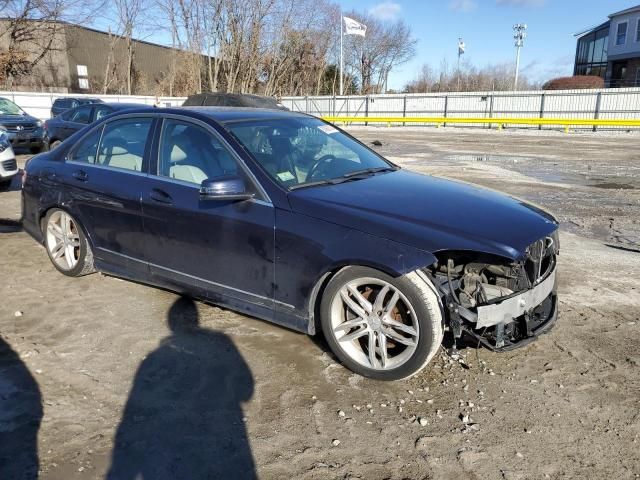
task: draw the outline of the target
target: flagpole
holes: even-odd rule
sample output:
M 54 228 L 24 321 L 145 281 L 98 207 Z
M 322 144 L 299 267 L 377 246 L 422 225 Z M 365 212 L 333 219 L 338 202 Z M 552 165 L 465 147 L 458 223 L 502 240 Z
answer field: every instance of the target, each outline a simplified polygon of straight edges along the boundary
M 343 93 L 343 23 L 342 12 L 340 9 L 340 94 L 342 97 Z

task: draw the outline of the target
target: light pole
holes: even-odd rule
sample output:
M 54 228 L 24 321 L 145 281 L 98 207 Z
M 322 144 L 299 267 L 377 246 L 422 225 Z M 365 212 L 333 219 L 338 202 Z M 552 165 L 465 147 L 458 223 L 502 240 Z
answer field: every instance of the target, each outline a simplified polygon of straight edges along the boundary
M 514 90 L 517 90 L 518 79 L 520 58 L 520 49 L 523 47 L 526 36 L 527 25 L 523 23 L 518 24 L 514 24 L 513 29 L 515 33 L 514 35 L 516 50 L 516 65 L 515 69 Z
M 461 37 L 459 37 L 458 42 L 458 50 L 457 71 L 457 81 L 458 91 L 460 91 L 460 61 L 461 55 L 465 53 L 465 49 L 466 47 Z

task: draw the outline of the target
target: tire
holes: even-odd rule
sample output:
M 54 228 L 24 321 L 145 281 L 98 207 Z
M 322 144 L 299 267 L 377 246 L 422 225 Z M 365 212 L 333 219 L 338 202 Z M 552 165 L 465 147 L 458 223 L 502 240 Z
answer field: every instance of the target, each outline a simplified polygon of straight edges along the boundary
M 81 226 L 69 213 L 64 210 L 54 208 L 49 211 L 43 220 L 43 228 L 44 244 L 50 259 L 56 269 L 65 275 L 75 277 L 86 275 L 95 271 L 91 247 Z
M 443 318 L 439 298 L 433 285 L 426 276 L 415 272 L 396 278 L 368 267 L 352 266 L 340 270 L 329 282 L 323 294 L 320 307 L 322 329 L 329 346 L 344 366 L 360 375 L 379 380 L 398 380 L 411 377 L 425 367 L 434 356 L 441 344 L 443 336 Z M 374 346 L 372 359 L 370 345 Z

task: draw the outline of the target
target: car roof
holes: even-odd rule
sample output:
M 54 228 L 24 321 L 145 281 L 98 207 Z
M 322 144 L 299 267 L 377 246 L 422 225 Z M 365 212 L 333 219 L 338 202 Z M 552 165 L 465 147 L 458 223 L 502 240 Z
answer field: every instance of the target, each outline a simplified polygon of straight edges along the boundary
M 111 107 L 115 110 L 131 109 L 138 108 L 155 108 L 151 105 L 147 105 L 138 103 L 126 103 L 112 102 L 110 103 L 103 103 L 99 106 L 106 105 Z
M 239 121 L 258 119 L 304 118 L 308 118 L 308 115 L 300 113 L 276 109 L 245 107 L 223 107 L 201 106 L 199 107 L 183 107 L 174 110 L 190 111 L 205 115 L 221 123 Z
M 129 105 L 127 113 L 133 114 L 138 113 L 148 113 L 152 109 L 153 113 L 164 114 L 172 114 L 183 115 L 195 118 L 205 116 L 210 118 L 219 123 L 229 123 L 238 121 L 261 120 L 259 119 L 313 118 L 306 114 L 282 110 L 244 107 L 155 107 L 138 104 L 121 104 L 113 105 Z

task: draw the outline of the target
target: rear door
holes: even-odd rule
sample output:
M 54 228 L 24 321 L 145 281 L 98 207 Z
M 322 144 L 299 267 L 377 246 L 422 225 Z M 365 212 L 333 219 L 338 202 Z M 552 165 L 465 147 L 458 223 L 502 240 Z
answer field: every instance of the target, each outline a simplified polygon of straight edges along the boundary
M 274 256 L 274 230 L 275 212 L 273 206 L 246 167 L 219 135 L 209 125 L 190 119 L 175 117 L 165 119 L 158 136 L 158 153 L 153 155 L 150 176 L 146 179 L 142 197 L 146 254 L 152 275 L 158 276 L 172 284 L 194 286 L 215 302 L 225 304 L 251 312 L 259 311 L 262 316 L 272 314 L 273 302 Z M 254 199 L 239 202 L 201 199 L 199 191 L 202 181 L 225 175 L 243 176 L 248 189 L 256 195 Z
M 91 117 L 93 108 L 91 104 L 87 105 L 81 106 L 61 116 L 62 122 L 59 128 L 59 135 L 58 139 L 63 140 L 67 138 L 83 128 L 88 124 L 91 123 Z
M 142 183 L 147 174 L 149 147 L 148 141 L 155 123 L 154 117 L 133 115 L 113 120 L 94 130 L 77 143 L 67 157 L 64 180 L 72 197 L 73 206 L 81 222 L 86 228 L 93 244 L 96 258 L 108 262 L 117 271 L 126 276 L 136 271 L 147 272 L 144 248 L 140 200 Z

